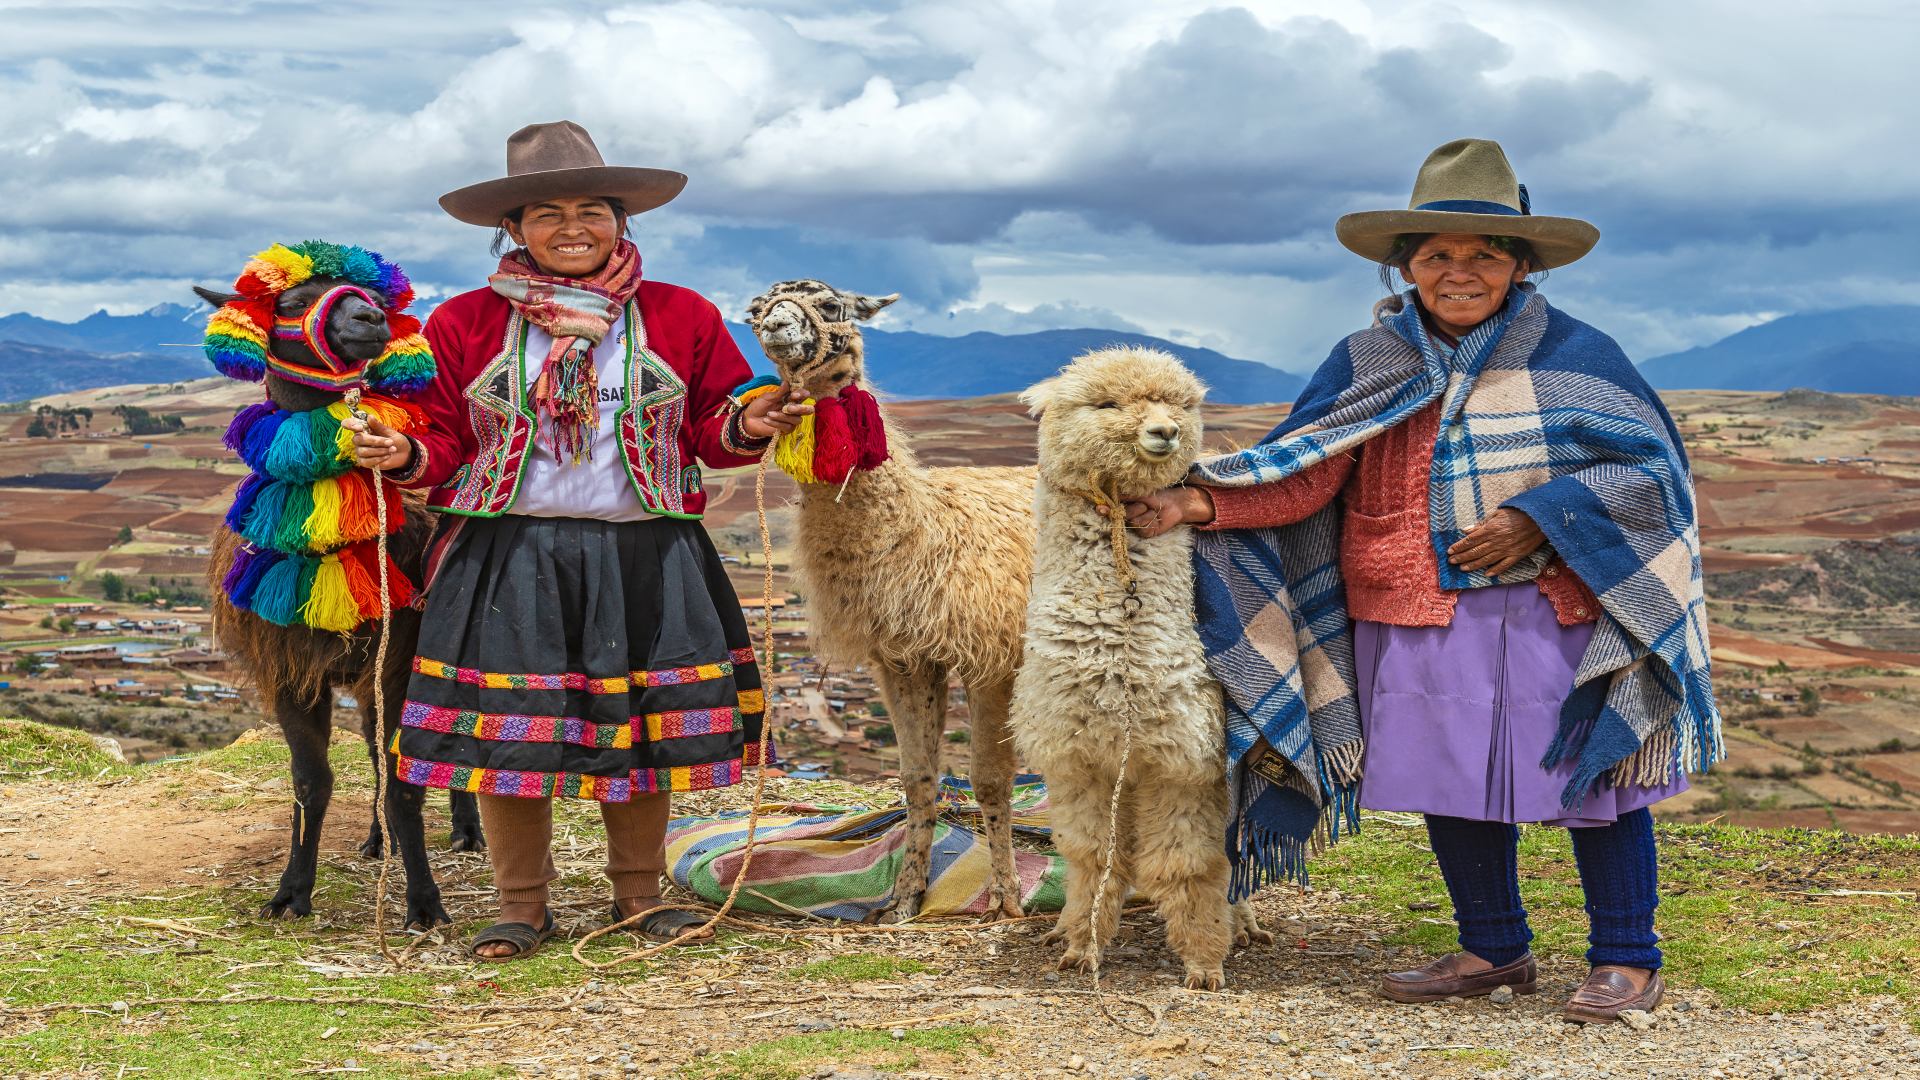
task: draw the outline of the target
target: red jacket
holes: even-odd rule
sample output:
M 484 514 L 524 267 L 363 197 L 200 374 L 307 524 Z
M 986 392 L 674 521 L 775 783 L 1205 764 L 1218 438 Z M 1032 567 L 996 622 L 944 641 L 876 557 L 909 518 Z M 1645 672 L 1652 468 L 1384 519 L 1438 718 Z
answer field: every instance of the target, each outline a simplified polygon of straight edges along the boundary
M 1343 499 L 1340 560 L 1350 618 L 1401 626 L 1443 626 L 1451 624 L 1458 592 L 1440 588 L 1438 557 L 1431 540 L 1428 507 L 1428 481 L 1439 424 L 1438 401 L 1365 443 L 1353 454 L 1339 454 L 1278 482 L 1239 488 L 1208 488 L 1217 514 L 1206 529 L 1271 527 L 1301 521 L 1339 496 Z M 1551 602 L 1562 626 L 1596 621 L 1600 606 L 1590 589 L 1556 555 L 1535 579 L 1539 589 Z
M 706 504 L 698 461 L 719 469 L 757 463 L 760 451 L 737 444 L 729 393 L 752 375 L 713 304 L 687 288 L 645 280 L 626 310 L 628 344 L 626 402 L 618 420 L 628 475 L 646 508 L 671 517 L 698 518 Z M 534 407 L 526 395 L 523 356 L 528 325 L 503 297 L 484 287 L 452 298 L 435 309 L 424 328 L 438 368 L 436 378 L 415 400 L 432 423 L 414 438 L 422 458 L 405 486 L 430 489 L 429 505 L 443 512 L 493 518 L 511 510 L 528 453 L 537 452 Z

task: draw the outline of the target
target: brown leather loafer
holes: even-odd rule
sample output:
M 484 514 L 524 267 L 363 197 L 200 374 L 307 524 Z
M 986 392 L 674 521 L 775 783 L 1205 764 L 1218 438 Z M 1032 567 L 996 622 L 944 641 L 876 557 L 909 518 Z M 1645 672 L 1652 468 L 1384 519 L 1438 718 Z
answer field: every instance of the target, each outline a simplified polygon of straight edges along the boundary
M 1387 974 L 1380 980 L 1379 993 L 1393 1001 L 1405 1003 L 1431 1002 L 1452 997 L 1484 996 L 1501 986 L 1509 986 L 1517 994 L 1531 994 L 1537 990 L 1537 963 L 1530 953 L 1508 964 L 1479 971 L 1464 972 L 1459 969 L 1470 954 L 1458 952 L 1440 958 L 1418 969 Z
M 1630 978 L 1620 968 L 1596 968 L 1584 983 L 1572 996 L 1562 1015 L 1569 1023 L 1608 1023 L 1618 1020 L 1621 1013 L 1636 1010 L 1652 1012 L 1664 998 L 1664 983 L 1659 971 L 1653 971 L 1644 989 L 1636 990 Z

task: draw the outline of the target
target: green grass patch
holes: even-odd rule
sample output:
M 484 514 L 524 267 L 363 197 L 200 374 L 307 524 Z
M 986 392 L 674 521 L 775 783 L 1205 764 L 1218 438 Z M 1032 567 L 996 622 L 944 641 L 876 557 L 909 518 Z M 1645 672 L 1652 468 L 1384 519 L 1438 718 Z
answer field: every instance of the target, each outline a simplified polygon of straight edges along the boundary
M 1716 826 L 1660 825 L 1662 904 L 1657 919 L 1670 984 L 1711 989 L 1723 1003 L 1763 1012 L 1803 1010 L 1876 994 L 1914 1000 L 1920 984 L 1911 973 L 1912 957 L 1920 954 L 1920 903 L 1897 896 L 1819 896 L 1837 890 L 1907 892 L 1920 877 L 1920 840 L 1805 830 L 1754 830 Z M 1362 833 L 1333 847 L 1315 865 L 1316 880 L 1348 894 L 1347 908 L 1396 923 L 1390 941 L 1436 955 L 1457 948 L 1450 904 L 1423 830 L 1370 817 Z M 1588 925 L 1567 829 L 1534 826 L 1523 830 L 1519 851 L 1521 881 L 1538 956 L 1583 959 Z
M 1498 1069 L 1510 1066 L 1512 1059 L 1512 1051 L 1494 1048 L 1456 1048 L 1436 1051 L 1435 1056 L 1445 1060 L 1476 1066 L 1487 1069 Z
M 797 1080 L 810 1075 L 822 1065 L 855 1064 L 888 1072 L 922 1067 L 922 1054 L 937 1054 L 949 1059 L 964 1059 L 992 1051 L 987 1038 L 992 1029 L 963 1026 L 908 1029 L 903 1038 L 895 1040 L 889 1032 L 852 1029 L 793 1035 L 703 1057 L 681 1067 L 680 1075 L 688 1080 Z
M 848 983 L 885 981 L 930 971 L 928 965 L 913 960 L 878 954 L 856 953 L 807 963 L 783 973 L 787 978 L 803 980 Z
M 25 720 L 0 719 L 0 780 L 30 777 L 36 780 L 91 777 L 105 769 L 111 771 L 128 769 L 98 747 L 86 733 Z
M 0 1044 L 0 1074 L 144 1071 L 150 1076 L 243 1077 L 286 1075 L 318 1063 L 337 1067 L 352 1057 L 375 1076 L 415 1075 L 411 1067 L 370 1058 L 365 1048 L 427 1023 L 430 1015 L 405 1009 L 354 1003 L 353 999 L 373 996 L 423 1001 L 436 994 L 433 979 L 424 975 L 364 974 L 334 966 L 341 933 L 258 922 L 250 909 L 259 900 L 220 889 L 183 891 L 164 898 L 101 903 L 73 922 L 46 930 L 8 958 L 6 999 L 9 1004 L 136 1002 L 156 998 L 216 998 L 226 994 L 275 995 L 289 1000 L 264 1003 L 148 1007 L 119 1012 L 58 1012 L 44 1029 L 22 1033 Z M 316 902 L 337 904 L 357 888 L 323 870 Z M 316 996 L 346 999 L 341 1004 L 306 1001 Z

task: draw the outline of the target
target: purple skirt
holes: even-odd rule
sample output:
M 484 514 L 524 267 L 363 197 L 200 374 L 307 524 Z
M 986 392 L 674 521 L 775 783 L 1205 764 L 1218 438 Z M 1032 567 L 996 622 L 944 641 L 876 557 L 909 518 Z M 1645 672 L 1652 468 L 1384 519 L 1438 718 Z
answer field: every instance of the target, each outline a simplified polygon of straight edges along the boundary
M 1550 770 L 1539 765 L 1556 734 L 1561 710 L 1594 625 L 1561 626 L 1550 601 L 1530 583 L 1463 590 L 1449 627 L 1406 627 L 1363 621 L 1354 624 L 1357 685 L 1365 744 L 1360 804 L 1365 808 L 1518 823 L 1534 822 L 1573 827 L 1608 825 L 1622 815 L 1687 790 L 1684 774 L 1661 786 L 1615 788 L 1598 781 L 1575 816 L 1561 805 L 1561 795 L 1575 768 L 1571 759 Z

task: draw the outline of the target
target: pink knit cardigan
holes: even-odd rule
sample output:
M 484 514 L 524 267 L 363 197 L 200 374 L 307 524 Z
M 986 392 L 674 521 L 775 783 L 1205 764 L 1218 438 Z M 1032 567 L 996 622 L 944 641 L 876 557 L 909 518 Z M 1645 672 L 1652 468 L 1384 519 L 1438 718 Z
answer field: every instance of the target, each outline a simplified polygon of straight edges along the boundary
M 1354 453 L 1336 456 L 1279 482 L 1241 488 L 1209 488 L 1217 516 L 1205 529 L 1272 527 L 1301 521 L 1340 495 L 1343 501 L 1341 564 L 1349 615 L 1354 619 L 1404 626 L 1445 626 L 1451 623 L 1458 592 L 1438 586 L 1438 562 L 1430 539 L 1427 486 L 1439 416 L 1438 401 L 1364 444 Z M 1595 621 L 1600 607 L 1592 591 L 1556 556 L 1535 580 L 1563 626 Z

